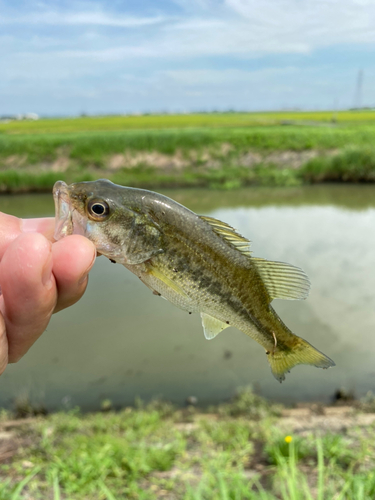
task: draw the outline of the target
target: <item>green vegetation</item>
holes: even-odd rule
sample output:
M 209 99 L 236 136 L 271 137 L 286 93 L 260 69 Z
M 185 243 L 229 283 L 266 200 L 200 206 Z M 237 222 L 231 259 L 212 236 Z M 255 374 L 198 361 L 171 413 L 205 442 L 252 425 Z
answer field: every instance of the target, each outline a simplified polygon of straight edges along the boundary
M 301 174 L 304 180 L 312 182 L 328 181 L 335 182 L 375 182 L 375 148 L 364 147 L 363 149 L 349 148 L 331 157 L 322 157 L 313 159 L 306 164 L 301 170 Z
M 231 189 L 249 185 L 290 186 L 318 182 L 375 182 L 375 111 L 359 112 L 338 112 L 335 123 L 330 123 L 333 113 L 222 113 L 194 115 L 121 117 L 103 117 L 0 123 L 0 191 L 50 190 L 56 178 L 69 182 L 107 177 L 115 182 L 138 187 L 155 188 L 178 187 L 208 187 L 218 189 Z
M 362 414 L 353 408 L 309 408 L 289 410 L 270 404 L 247 389 L 238 394 L 233 401 L 204 411 L 191 407 L 176 409 L 167 403 L 155 402 L 148 405 L 137 403 L 136 408 L 127 408 L 117 413 L 111 411 L 83 415 L 77 410 L 38 418 L 14 420 L 5 412 L 0 419 L 0 500 L 32 499 L 107 500 L 120 499 L 223 500 L 369 500 L 375 497 L 375 415 Z
M 173 115 L 114 116 L 105 116 L 57 119 L 46 119 L 37 121 L 0 123 L 0 132 L 16 134 L 64 133 L 86 131 L 96 131 L 146 129 L 184 128 L 201 127 L 246 127 L 260 125 L 277 125 L 281 124 L 288 125 L 294 123 L 349 123 L 375 123 L 375 110 L 365 110 L 355 111 L 293 112 L 230 113 L 204 113 Z

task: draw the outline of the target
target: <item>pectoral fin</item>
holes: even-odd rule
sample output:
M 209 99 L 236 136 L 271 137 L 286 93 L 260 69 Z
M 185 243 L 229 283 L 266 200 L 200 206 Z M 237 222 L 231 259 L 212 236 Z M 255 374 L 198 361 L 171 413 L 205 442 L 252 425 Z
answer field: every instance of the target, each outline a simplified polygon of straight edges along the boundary
M 149 272 L 149 274 L 153 275 L 153 276 L 161 281 L 168 287 L 174 291 L 176 293 L 184 297 L 185 298 L 190 300 L 186 293 L 183 290 L 178 284 L 167 277 L 167 276 L 157 269 L 153 267 L 150 267 Z
M 205 313 L 201 313 L 202 323 L 204 331 L 205 338 L 208 340 L 215 338 L 218 334 L 226 328 L 231 326 Z

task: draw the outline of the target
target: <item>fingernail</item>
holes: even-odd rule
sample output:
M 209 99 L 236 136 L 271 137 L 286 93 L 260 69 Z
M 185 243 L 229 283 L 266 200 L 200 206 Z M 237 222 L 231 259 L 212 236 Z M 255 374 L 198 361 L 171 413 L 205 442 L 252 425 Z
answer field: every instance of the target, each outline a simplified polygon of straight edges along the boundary
M 86 273 L 79 279 L 78 284 L 79 285 L 83 285 L 88 279 L 88 273 Z
M 95 253 L 92 261 L 88 268 L 86 270 L 81 277 L 78 282 L 78 285 L 82 285 L 83 284 L 87 281 L 88 277 L 88 275 L 90 271 L 94 264 L 96 257 L 96 253 Z
M 32 219 L 20 219 L 20 228 L 21 232 L 25 233 L 36 232 L 43 234 L 46 238 L 52 241 L 53 237 L 54 227 L 53 218 L 36 218 Z
M 52 286 L 52 271 L 53 263 L 52 252 L 50 252 L 49 256 L 43 268 L 42 275 L 42 282 L 44 286 L 48 287 Z

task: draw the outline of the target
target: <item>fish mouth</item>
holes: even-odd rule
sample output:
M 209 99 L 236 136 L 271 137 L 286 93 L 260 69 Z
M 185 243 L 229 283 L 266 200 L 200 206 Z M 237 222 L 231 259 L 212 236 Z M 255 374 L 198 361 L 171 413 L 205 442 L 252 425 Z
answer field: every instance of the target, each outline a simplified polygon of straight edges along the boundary
M 73 234 L 73 227 L 72 208 L 68 185 L 62 181 L 57 181 L 53 188 L 53 194 L 55 205 L 55 228 L 54 237 L 56 241 L 66 236 Z

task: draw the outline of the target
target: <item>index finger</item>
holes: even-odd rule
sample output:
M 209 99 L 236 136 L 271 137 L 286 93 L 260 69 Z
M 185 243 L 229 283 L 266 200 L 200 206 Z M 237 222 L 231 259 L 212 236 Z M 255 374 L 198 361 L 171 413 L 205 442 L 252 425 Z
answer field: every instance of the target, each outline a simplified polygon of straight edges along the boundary
M 42 234 L 49 240 L 53 242 L 54 224 L 54 218 L 44 218 L 22 219 L 0 212 L 0 260 L 1 260 L 10 243 L 20 235 L 20 234 L 30 232 L 37 232 Z

